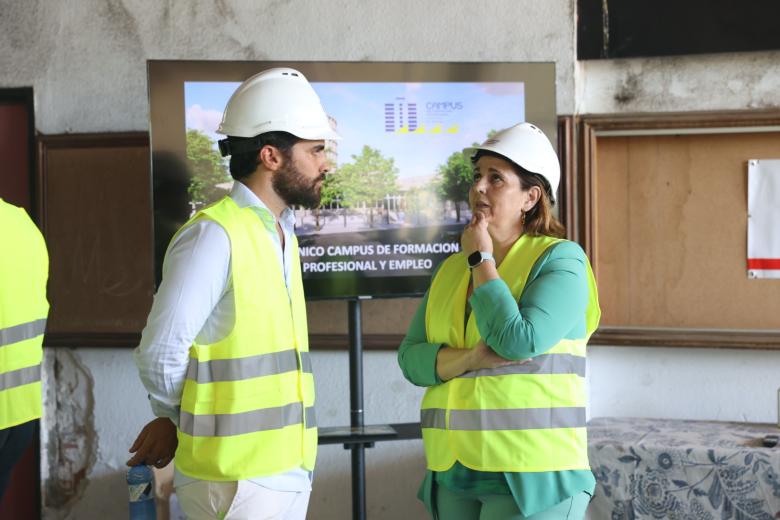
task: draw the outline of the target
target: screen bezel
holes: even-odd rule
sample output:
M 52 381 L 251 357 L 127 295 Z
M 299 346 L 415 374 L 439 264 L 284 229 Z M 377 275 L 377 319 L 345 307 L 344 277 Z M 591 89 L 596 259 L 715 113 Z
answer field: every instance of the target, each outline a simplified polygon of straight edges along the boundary
M 186 164 L 186 148 L 184 88 L 185 82 L 208 81 L 241 81 L 260 71 L 275 67 L 291 67 L 300 71 L 312 82 L 523 82 L 525 94 L 525 120 L 539 126 L 556 146 L 557 140 L 555 85 L 555 64 L 550 62 L 528 63 L 524 62 L 378 62 L 308 61 L 209 61 L 149 60 L 147 64 L 149 97 L 150 141 L 152 159 L 152 175 L 161 152 Z M 337 299 L 413 297 L 422 295 L 430 284 L 430 276 L 418 276 L 371 278 L 354 276 L 347 285 L 342 279 L 339 283 L 343 294 L 321 294 L 328 291 L 328 281 L 323 279 L 303 280 L 308 299 Z M 165 251 L 155 250 L 156 271 L 159 273 Z

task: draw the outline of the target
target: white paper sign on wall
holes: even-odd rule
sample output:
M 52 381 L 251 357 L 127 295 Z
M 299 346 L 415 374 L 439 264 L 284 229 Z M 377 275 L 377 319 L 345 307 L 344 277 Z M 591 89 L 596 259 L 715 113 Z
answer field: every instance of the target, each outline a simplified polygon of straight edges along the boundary
M 764 160 L 754 159 L 748 161 L 748 230 L 747 261 L 748 277 L 758 279 L 780 279 L 780 159 Z

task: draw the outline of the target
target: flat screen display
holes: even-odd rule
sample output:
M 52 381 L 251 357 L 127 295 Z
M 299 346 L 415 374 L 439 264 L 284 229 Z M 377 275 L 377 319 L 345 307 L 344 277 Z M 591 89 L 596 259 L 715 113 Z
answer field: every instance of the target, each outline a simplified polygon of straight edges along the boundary
M 232 186 L 227 158 L 220 158 L 216 142 L 224 137 L 216 133 L 227 100 L 243 79 L 273 66 L 294 67 L 305 74 L 318 94 L 332 126 L 343 138 L 325 143 L 331 169 L 323 185 L 321 205 L 315 209 L 293 208 L 306 296 L 311 299 L 412 296 L 424 293 L 437 264 L 459 249 L 459 233 L 471 217 L 467 199 L 472 167 L 461 152 L 463 148 L 483 141 L 496 131 L 523 121 L 535 122 L 555 143 L 554 68 L 552 64 L 491 63 L 487 64 L 441 63 L 245 62 L 153 62 L 149 62 L 151 129 L 158 273 L 169 238 L 194 212 L 228 194 Z

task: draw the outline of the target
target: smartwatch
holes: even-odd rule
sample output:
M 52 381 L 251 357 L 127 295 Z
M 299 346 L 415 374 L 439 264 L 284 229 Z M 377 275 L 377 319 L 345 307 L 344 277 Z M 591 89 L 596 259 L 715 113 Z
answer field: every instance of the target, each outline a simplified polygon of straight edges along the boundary
M 495 262 L 495 260 L 491 252 L 480 251 L 476 251 L 471 253 L 467 258 L 468 265 L 470 269 L 474 269 L 485 261 L 489 260 Z

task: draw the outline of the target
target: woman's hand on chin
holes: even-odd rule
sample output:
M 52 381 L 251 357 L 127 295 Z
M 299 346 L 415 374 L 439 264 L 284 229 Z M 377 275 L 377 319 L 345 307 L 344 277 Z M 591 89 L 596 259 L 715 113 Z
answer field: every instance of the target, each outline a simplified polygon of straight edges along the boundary
M 463 252 L 467 255 L 476 251 L 493 252 L 493 244 L 488 229 L 487 220 L 482 212 L 475 211 L 470 222 L 465 227 L 461 237 L 461 247 Z

